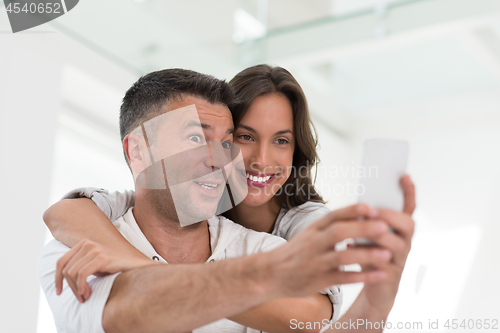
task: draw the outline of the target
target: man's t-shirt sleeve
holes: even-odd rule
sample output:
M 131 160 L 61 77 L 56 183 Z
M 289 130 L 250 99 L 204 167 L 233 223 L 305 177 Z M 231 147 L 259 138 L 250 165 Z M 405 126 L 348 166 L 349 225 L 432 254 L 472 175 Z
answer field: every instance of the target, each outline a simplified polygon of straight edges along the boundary
M 105 333 L 102 324 L 102 319 L 103 311 L 115 279 L 118 274 L 101 277 L 90 276 L 87 280 L 92 290 L 90 298 L 84 303 L 80 304 L 65 280 L 62 295 L 56 295 L 55 282 L 55 274 L 57 261 L 70 249 L 57 240 L 53 240 L 45 246 L 39 258 L 38 267 L 39 279 L 43 290 L 53 314 L 56 326 L 59 333 L 83 333 L 87 332 L 91 333 Z

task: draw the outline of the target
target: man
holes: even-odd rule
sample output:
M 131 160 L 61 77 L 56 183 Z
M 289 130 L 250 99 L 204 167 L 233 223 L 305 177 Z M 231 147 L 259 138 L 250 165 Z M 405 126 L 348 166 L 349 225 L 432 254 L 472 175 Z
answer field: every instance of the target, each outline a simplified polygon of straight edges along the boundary
M 177 137 L 170 131 L 157 131 L 162 126 L 152 126 L 155 145 L 149 141 L 151 132 L 146 131 L 144 124 L 160 115 L 195 105 L 204 138 L 207 142 L 226 142 L 231 138 L 232 120 L 228 107 L 231 103 L 229 90 L 218 80 L 193 72 L 181 70 L 168 70 L 150 74 L 140 79 L 126 94 L 122 108 L 121 121 L 124 150 L 136 183 L 135 208 L 115 224 L 128 240 L 145 254 L 165 262 L 205 262 L 216 254 L 221 238 L 213 240 L 214 236 L 226 231 L 229 242 L 213 264 L 155 265 L 90 280 L 93 295 L 85 304 L 78 304 L 70 289 L 79 290 L 86 281 L 68 279 L 69 287 L 64 288 L 61 296 L 57 296 L 54 284 L 55 264 L 68 249 L 58 242 L 53 242 L 46 247 L 40 261 L 40 274 L 43 287 L 55 316 L 56 323 L 61 331 L 105 331 L 178 332 L 187 331 L 218 321 L 203 328 L 208 332 L 236 331 L 242 327 L 220 318 L 229 318 L 244 325 L 267 331 L 283 330 L 290 321 L 278 321 L 280 313 L 273 317 L 273 310 L 281 310 L 291 303 L 297 309 L 306 302 L 314 307 L 324 302 L 325 296 L 311 296 L 330 285 L 357 282 L 382 282 L 386 276 L 383 272 L 371 271 L 356 273 L 339 271 L 338 267 L 343 264 L 356 263 L 378 267 L 386 265 L 390 258 L 385 251 L 378 249 L 359 249 L 336 252 L 333 245 L 349 237 L 364 237 L 377 241 L 389 233 L 385 222 L 345 222 L 361 216 L 370 217 L 371 210 L 357 211 L 353 207 L 335 212 L 318 221 L 288 244 L 282 245 L 283 241 L 271 235 L 257 233 L 218 217 L 197 223 L 192 222 L 215 212 L 214 200 L 205 200 L 209 193 L 201 194 L 199 187 L 217 188 L 202 179 L 211 173 L 224 170 L 224 164 L 217 165 L 211 161 L 204 165 L 207 170 L 179 181 L 164 177 L 165 183 L 161 186 L 161 174 L 176 174 L 176 167 L 169 170 L 159 162 L 186 151 L 181 146 L 188 143 L 175 141 Z M 80 271 L 88 242 L 73 248 L 75 255 L 71 260 L 76 271 Z M 197 197 L 196 204 L 207 204 L 205 215 L 193 216 L 198 210 L 190 210 L 185 198 Z M 367 313 L 368 307 L 356 306 L 350 314 L 373 318 Z M 317 321 L 331 317 L 331 308 L 329 313 L 315 312 Z M 113 273 L 117 271 L 111 264 L 97 270 L 104 273 Z M 306 297 L 308 299 L 284 300 L 280 297 Z M 173 190 L 172 184 L 181 185 L 180 190 Z M 237 259 L 227 259 L 257 253 Z M 221 191 L 213 197 L 220 199 Z M 384 319 L 384 312 L 376 315 Z M 161 135 L 171 135 L 168 140 Z M 390 224 L 397 220 L 388 218 Z M 182 220 L 187 226 L 181 228 Z M 140 126 L 141 131 L 133 133 Z

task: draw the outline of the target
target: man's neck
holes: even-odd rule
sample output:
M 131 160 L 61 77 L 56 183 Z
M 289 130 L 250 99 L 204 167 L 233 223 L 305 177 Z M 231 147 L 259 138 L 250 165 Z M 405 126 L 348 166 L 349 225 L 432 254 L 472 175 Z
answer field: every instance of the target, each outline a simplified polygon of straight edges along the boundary
M 207 220 L 194 224 L 185 227 L 181 227 L 180 223 L 158 215 L 152 207 L 144 200 L 140 198 L 136 198 L 135 205 L 133 209 L 133 215 L 139 227 L 157 253 L 169 263 L 187 263 L 204 262 L 211 256 L 210 234 L 208 228 L 208 224 Z

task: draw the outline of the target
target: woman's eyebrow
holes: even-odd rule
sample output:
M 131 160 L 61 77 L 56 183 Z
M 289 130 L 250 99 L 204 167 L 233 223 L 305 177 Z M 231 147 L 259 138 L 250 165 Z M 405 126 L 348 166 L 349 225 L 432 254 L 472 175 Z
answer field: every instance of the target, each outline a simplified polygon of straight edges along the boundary
M 252 128 L 252 127 L 245 125 L 239 124 L 241 125 L 237 126 L 243 128 L 247 130 L 255 133 L 256 132 L 255 129 Z
M 286 129 L 286 130 L 279 131 L 274 134 L 276 135 L 280 135 L 288 133 L 294 134 L 293 133 L 290 129 Z
M 246 125 L 241 124 L 237 126 L 240 127 L 252 132 L 256 133 L 256 130 L 251 127 Z M 284 130 L 282 130 L 275 133 L 274 135 L 280 135 L 284 134 L 289 133 L 293 134 L 292 130 L 288 129 Z

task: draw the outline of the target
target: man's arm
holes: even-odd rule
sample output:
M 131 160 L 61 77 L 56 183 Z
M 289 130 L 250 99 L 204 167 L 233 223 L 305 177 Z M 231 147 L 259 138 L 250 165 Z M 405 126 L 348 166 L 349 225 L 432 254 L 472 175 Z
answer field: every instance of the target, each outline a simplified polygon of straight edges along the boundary
M 318 327 L 323 327 L 333 316 L 332 305 L 327 295 L 318 294 L 310 297 L 294 298 L 282 298 L 269 301 L 245 312 L 228 318 L 242 325 L 247 326 L 262 331 L 275 333 L 290 332 L 319 332 Z M 321 325 L 316 325 L 316 329 L 300 329 L 294 328 L 291 324 L 292 319 L 298 322 L 309 322 L 318 323 Z
M 179 264 L 150 266 L 132 270 L 117 276 L 103 314 L 103 325 L 108 333 L 121 331 L 126 332 L 182 332 L 191 330 L 222 318 L 228 318 L 277 298 L 310 296 L 331 285 L 347 283 L 382 281 L 385 277 L 384 273 L 377 270 L 361 272 L 344 272 L 337 269 L 340 265 L 356 263 L 383 266 L 388 260 L 379 254 L 385 250 L 375 249 L 356 249 L 340 252 L 334 251 L 334 244 L 348 237 L 359 237 L 376 238 L 389 231 L 384 222 L 337 222 L 331 225 L 328 215 L 305 230 L 292 241 L 270 252 L 208 264 Z
M 135 269 L 119 275 L 113 283 L 109 297 L 100 289 L 90 297 L 90 302 L 107 302 L 104 309 L 84 303 L 80 305 L 75 297 L 71 306 L 62 305 L 55 292 L 55 272 L 51 275 L 49 286 L 46 282 L 47 274 L 43 274 L 42 283 L 56 318 L 62 318 L 58 325 L 69 325 L 68 331 L 78 331 L 78 317 L 93 321 L 90 326 L 94 327 L 103 318 L 105 328 L 110 332 L 116 330 L 150 332 L 185 332 L 223 318 L 232 316 L 276 298 L 310 296 L 331 285 L 348 283 L 382 281 L 386 276 L 378 270 L 366 272 L 344 272 L 338 270 L 338 266 L 355 263 L 379 266 L 385 263 L 381 255 L 382 249 L 356 249 L 340 252 L 334 250 L 334 244 L 349 237 L 363 237 L 375 239 L 389 232 L 386 223 L 379 221 L 334 221 L 335 212 L 317 221 L 290 242 L 270 252 L 209 264 L 192 264 L 160 265 Z M 67 285 L 62 294 L 66 295 L 72 292 Z M 105 278 L 95 278 L 92 282 L 98 284 Z M 85 313 L 91 308 L 95 308 L 97 312 Z M 44 267 L 50 267 L 45 261 Z M 55 260 L 52 265 L 55 271 Z
M 182 332 L 191 330 L 222 318 L 232 316 L 252 308 L 276 297 L 277 291 L 270 290 L 266 275 L 268 262 L 264 253 L 242 258 L 227 260 L 210 264 L 176 264 L 152 266 L 132 270 L 122 274 L 116 278 L 103 313 L 103 326 L 106 332 Z
M 91 241 L 82 241 L 58 260 L 56 274 L 56 294 L 62 294 L 63 278 L 66 278 L 67 282 L 81 303 L 90 299 L 90 289 L 86 283 L 88 276 L 93 274 L 102 275 L 107 275 L 125 271 L 135 268 L 151 265 L 163 265 L 144 257 L 144 262 L 138 262 L 119 252 L 116 252 Z M 318 295 L 308 297 L 277 299 L 258 306 L 245 312 L 229 318 L 242 325 L 268 332 L 291 332 L 290 320 L 322 322 L 332 317 L 332 305 L 327 295 Z

